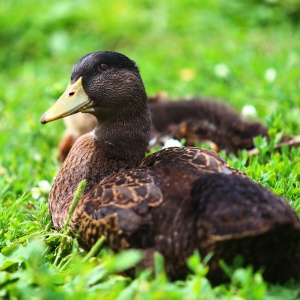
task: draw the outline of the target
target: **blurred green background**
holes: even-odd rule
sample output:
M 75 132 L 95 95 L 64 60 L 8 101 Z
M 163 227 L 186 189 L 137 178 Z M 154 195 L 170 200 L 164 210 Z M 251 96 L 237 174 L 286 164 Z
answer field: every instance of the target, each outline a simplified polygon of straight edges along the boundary
M 239 111 L 244 105 L 253 104 L 258 112 L 257 118 L 268 125 L 278 116 L 277 128 L 287 134 L 297 135 L 300 131 L 299 113 L 300 61 L 300 33 L 299 29 L 300 3 L 295 0 L 270 0 L 266 1 L 252 0 L 210 0 L 201 2 L 194 0 L 183 0 L 172 3 L 166 0 L 158 1 L 98 1 L 94 0 L 76 1 L 33 1 L 12 0 L 0 2 L 0 61 L 1 65 L 0 84 L 0 134 L 2 166 L 11 173 L 12 180 L 22 178 L 28 190 L 32 182 L 44 178 L 50 181 L 57 169 L 56 160 L 56 146 L 63 131 L 63 121 L 44 126 L 40 125 L 39 118 L 64 90 L 68 82 L 73 64 L 82 56 L 89 52 L 101 50 L 112 50 L 121 52 L 138 62 L 148 94 L 166 91 L 169 96 L 176 98 L 199 95 L 205 97 L 221 99 Z M 17 171 L 19 178 L 14 178 Z
M 71 69 L 75 62 L 86 53 L 102 50 L 111 50 L 123 53 L 137 62 L 149 95 L 165 90 L 170 97 L 177 99 L 195 96 L 220 99 L 240 111 L 244 105 L 253 105 L 257 111 L 257 119 L 285 134 L 299 135 L 300 131 L 300 67 L 300 0 L 212 0 L 202 1 L 196 0 L 160 1 L 132 0 L 123 1 L 103 0 L 54 0 L 50 1 L 18 0 L 3 0 L 0 4 L 0 204 L 0 249 L 25 242 L 27 236 L 43 235 L 49 218 L 46 207 L 48 192 L 41 188 L 41 181 L 45 180 L 51 183 L 59 167 L 56 157 L 58 143 L 64 130 L 63 122 L 59 121 L 44 126 L 39 123 L 40 117 L 64 90 L 69 81 Z M 250 176 L 278 193 L 291 199 L 294 207 L 300 210 L 299 163 L 299 151 L 291 153 L 291 158 L 280 154 L 268 156 L 262 161 L 254 160 L 246 170 Z M 243 297 L 251 292 L 252 280 L 239 288 L 227 289 L 229 299 L 235 293 Z M 238 157 L 232 163 L 243 168 L 244 161 Z M 260 291 L 251 299 L 259 299 L 264 293 Z M 39 189 L 40 196 L 34 196 L 35 189 Z

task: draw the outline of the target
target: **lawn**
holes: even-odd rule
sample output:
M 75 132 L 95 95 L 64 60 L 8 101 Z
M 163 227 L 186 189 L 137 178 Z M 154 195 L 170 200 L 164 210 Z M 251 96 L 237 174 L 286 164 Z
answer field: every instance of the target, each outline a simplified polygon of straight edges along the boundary
M 140 258 L 140 253 L 132 250 L 116 255 L 103 247 L 97 257 L 88 256 L 79 248 L 76 240 L 53 230 L 47 208 L 49 189 L 60 166 L 57 160 L 57 146 L 64 130 L 63 122 L 59 121 L 44 126 L 39 123 L 40 117 L 60 95 L 69 81 L 70 72 L 74 63 L 86 53 L 101 50 L 111 50 L 121 52 L 138 62 L 148 95 L 163 91 L 173 98 L 197 96 L 220 99 L 239 111 L 246 105 L 253 105 L 257 112 L 256 119 L 270 127 L 270 135 L 276 140 L 276 134 L 300 135 L 300 4 L 298 0 L 221 0 L 141 1 L 135 0 L 121 1 L 73 0 L 57 1 L 12 0 L 0 2 L 0 119 L 0 292 L 0 298 L 13 299 L 207 299 L 300 299 L 300 281 L 292 281 L 282 286 L 272 285 L 262 280 L 261 272 L 253 273 L 251 267 L 244 269 L 229 269 L 230 283 L 213 287 L 205 277 L 207 268 L 196 253 L 189 260 L 191 275 L 186 281 L 168 282 L 162 267 L 162 259 L 159 255 L 155 257 L 156 267 L 153 277 L 147 270 L 139 273 L 134 280 L 120 275 L 122 271 L 134 265 Z M 224 155 L 231 165 L 244 171 L 253 179 L 287 199 L 300 215 L 300 149 L 284 150 L 280 153 L 272 151 L 272 142 L 268 144 L 263 139 L 256 139 L 261 155 L 251 158 L 247 166 L 247 153 L 243 152 L 237 157 Z

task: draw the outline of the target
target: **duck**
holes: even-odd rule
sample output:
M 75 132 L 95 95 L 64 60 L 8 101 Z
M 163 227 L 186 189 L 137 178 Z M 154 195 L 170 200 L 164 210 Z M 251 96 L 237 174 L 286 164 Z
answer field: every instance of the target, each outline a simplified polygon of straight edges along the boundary
M 166 143 L 169 139 L 184 140 L 184 146 L 192 146 L 202 144 L 208 144 L 212 150 L 219 152 L 224 149 L 228 156 L 232 154 L 237 155 L 239 151 L 244 149 L 250 151 L 249 155 L 256 153 L 257 150 L 254 144 L 254 138 L 258 136 L 269 138 L 268 132 L 269 128 L 258 121 L 248 120 L 244 118 L 229 106 L 216 99 L 209 99 L 197 97 L 176 99 L 168 97 L 164 91 L 147 97 L 150 109 L 152 122 L 149 142 L 147 150 L 150 152 L 157 147 L 164 147 Z M 65 159 L 77 138 L 91 131 L 95 128 L 97 121 L 93 115 L 89 114 L 76 114 L 65 118 L 64 119 L 66 130 L 58 145 L 58 160 L 62 163 Z M 283 135 L 279 143 L 287 144 L 294 139 L 290 136 Z
M 79 245 L 88 252 L 101 236 L 105 237 L 106 245 L 116 252 L 131 248 L 142 250 L 144 258 L 136 268 L 153 268 L 153 253 L 158 252 L 163 256 L 166 273 L 171 280 L 184 279 L 190 272 L 186 261 L 197 250 L 203 258 L 212 253 L 212 257 L 208 262 L 209 270 L 207 277 L 214 285 L 229 279 L 220 267 L 220 260 L 231 266 L 236 256 L 244 256 L 244 265 L 252 265 L 255 270 L 264 270 L 263 277 L 270 282 L 284 282 L 291 278 L 298 277 L 300 270 L 300 221 L 298 216 L 286 200 L 252 180 L 239 170 L 232 167 L 214 151 L 195 147 L 176 147 L 166 148 L 145 157 L 151 129 L 151 116 L 146 91 L 137 64 L 125 55 L 117 52 L 107 51 L 91 52 L 83 57 L 73 67 L 70 82 L 62 96 L 53 104 L 41 118 L 43 124 L 81 112 L 93 114 L 97 121 L 95 129 L 77 139 L 55 178 L 49 196 L 49 210 L 54 228 L 59 231 L 63 228 L 77 187 L 82 180 L 86 180 L 85 190 L 69 222 L 70 231 L 77 236 Z
M 220 152 L 221 150 L 225 150 L 229 156 L 231 154 L 237 155 L 240 149 L 250 150 L 254 148 L 254 138 L 258 136 L 268 137 L 268 127 L 259 122 L 245 119 L 229 106 L 221 102 L 214 99 L 205 99 L 197 97 L 189 99 L 180 99 L 178 102 L 174 99 L 170 99 L 158 101 L 151 101 L 150 105 L 153 127 L 156 136 L 161 137 L 167 136 L 178 140 L 185 139 L 185 146 L 193 146 L 196 144 L 210 143 L 214 151 Z

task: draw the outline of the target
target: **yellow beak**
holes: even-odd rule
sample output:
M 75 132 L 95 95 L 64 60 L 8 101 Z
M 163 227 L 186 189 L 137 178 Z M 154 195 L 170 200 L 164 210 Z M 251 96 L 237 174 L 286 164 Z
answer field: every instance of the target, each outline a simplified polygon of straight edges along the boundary
M 46 113 L 41 117 L 40 122 L 44 124 L 79 112 L 86 111 L 93 106 L 93 102 L 88 96 L 85 92 L 82 85 L 82 76 L 73 84 L 69 84 L 65 91 L 62 95 Z

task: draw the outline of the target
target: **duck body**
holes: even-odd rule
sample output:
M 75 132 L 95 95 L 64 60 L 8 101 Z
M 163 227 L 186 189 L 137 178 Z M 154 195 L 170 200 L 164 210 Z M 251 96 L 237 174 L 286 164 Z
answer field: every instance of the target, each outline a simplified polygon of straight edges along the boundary
M 166 101 L 154 102 L 150 104 L 153 126 L 157 136 L 170 136 L 178 140 L 185 139 L 186 146 L 192 146 L 196 143 L 200 143 L 211 142 L 215 144 L 217 150 L 224 150 L 229 154 L 237 154 L 239 150 L 244 149 L 248 150 L 254 148 L 254 138 L 258 136 L 268 136 L 268 128 L 262 124 L 258 122 L 244 120 L 241 116 L 228 106 L 218 101 L 207 99 L 196 98 L 186 101 Z
M 182 279 L 188 272 L 185 260 L 197 249 L 204 258 L 210 252 L 215 253 L 209 263 L 210 269 L 208 276 L 214 284 L 224 281 L 218 260 L 223 259 L 230 264 L 237 255 L 244 255 L 246 264 L 253 264 L 255 269 L 265 268 L 266 279 L 277 282 L 283 282 L 290 278 L 299 276 L 300 256 L 300 220 L 290 206 L 282 199 L 249 179 L 245 174 L 229 166 L 226 161 L 212 151 L 194 147 L 168 148 L 144 157 L 148 142 L 151 122 L 146 93 L 136 65 L 124 55 L 112 52 L 96 52 L 83 57 L 74 67 L 70 84 L 58 102 L 42 117 L 41 122 L 45 123 L 81 111 L 93 113 L 97 119 L 97 125 L 94 131 L 79 138 L 75 143 L 57 175 L 49 197 L 49 208 L 54 226 L 58 231 L 63 227 L 75 192 L 80 182 L 85 178 L 87 183 L 84 193 L 70 221 L 72 231 L 79 234 L 79 244 L 88 251 L 101 236 L 105 236 L 107 244 L 116 252 L 129 247 L 141 249 L 145 256 L 140 267 L 153 267 L 152 253 L 157 251 L 164 255 L 166 270 L 171 279 Z
M 203 258 L 210 253 L 215 253 L 209 264 L 210 268 L 208 277 L 214 285 L 227 279 L 220 270 L 219 263 L 221 259 L 230 265 L 237 254 L 245 258 L 245 265 L 252 264 L 255 269 L 266 268 L 265 279 L 274 282 L 285 282 L 287 278 L 299 275 L 300 252 L 300 223 L 298 217 L 284 200 L 253 182 L 242 173 L 228 166 L 226 162 L 210 150 L 188 147 L 190 148 L 167 148 L 147 157 L 135 167 L 126 167 L 109 175 L 103 174 L 96 175 L 80 174 L 72 188 L 63 196 L 59 178 L 67 178 L 63 168 L 51 192 L 50 210 L 53 222 L 58 231 L 63 227 L 67 212 L 77 186 L 82 179 L 87 178 L 86 191 L 71 220 L 71 226 L 74 232 L 80 232 L 79 242 L 84 249 L 89 250 L 103 234 L 109 246 L 116 252 L 132 247 L 144 250 L 145 257 L 140 266 L 144 268 L 153 268 L 152 256 L 155 251 L 160 252 L 165 257 L 167 273 L 172 280 L 181 279 L 189 273 L 185 260 L 197 249 Z M 81 161 L 70 174 L 76 174 L 75 169 L 80 168 L 88 162 Z M 62 207 L 60 197 L 64 196 L 66 207 Z M 108 166 L 112 169 L 116 166 Z M 298 257 L 293 255 L 298 253 Z

